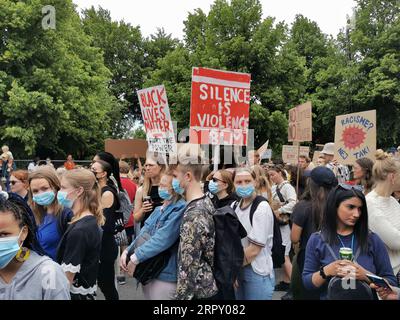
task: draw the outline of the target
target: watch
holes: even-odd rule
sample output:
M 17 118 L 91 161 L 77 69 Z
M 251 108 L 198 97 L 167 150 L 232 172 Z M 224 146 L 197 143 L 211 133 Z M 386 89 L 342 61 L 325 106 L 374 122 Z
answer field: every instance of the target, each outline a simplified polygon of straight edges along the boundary
M 322 278 L 326 280 L 328 277 L 325 273 L 324 270 L 324 266 L 321 266 L 319 272 L 319 273 Z

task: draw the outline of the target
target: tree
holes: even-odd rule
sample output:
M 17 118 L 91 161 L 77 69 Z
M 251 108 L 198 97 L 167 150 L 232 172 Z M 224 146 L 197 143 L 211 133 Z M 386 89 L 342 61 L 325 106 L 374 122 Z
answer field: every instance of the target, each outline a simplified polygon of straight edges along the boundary
M 75 11 L 71 0 L 66 1 L 56 0 L 51 1 L 31 0 L 23 2 L 19 1 L 3 0 L 1 4 L 0 13 L 0 96 L 0 142 L 10 145 L 16 157 L 24 157 L 36 154 L 40 156 L 63 157 L 70 152 L 80 158 L 91 156 L 98 150 L 103 148 L 103 139 L 110 134 L 112 110 L 116 109 L 116 104 L 106 86 L 111 75 L 105 66 L 99 49 L 90 46 L 90 38 L 82 32 L 79 17 Z M 56 29 L 43 30 L 41 8 L 49 3 L 56 8 Z
M 108 85 L 119 105 L 118 112 L 114 113 L 115 117 L 113 120 L 114 124 L 112 133 L 114 137 L 123 137 L 127 135 L 137 120 L 141 118 L 141 112 L 139 103 L 136 95 L 136 91 L 142 88 L 145 75 L 145 52 L 144 43 L 139 27 L 135 27 L 123 21 L 112 21 L 109 11 L 100 7 L 96 10 L 93 6 L 92 8 L 83 11 L 83 16 L 82 20 L 84 32 L 92 38 L 92 45 L 101 49 L 103 53 L 105 66 L 112 72 L 112 78 Z

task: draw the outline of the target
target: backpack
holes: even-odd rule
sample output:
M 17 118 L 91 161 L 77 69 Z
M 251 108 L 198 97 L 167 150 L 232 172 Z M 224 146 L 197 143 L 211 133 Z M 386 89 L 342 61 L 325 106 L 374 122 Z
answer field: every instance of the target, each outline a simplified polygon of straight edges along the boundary
M 213 272 L 217 285 L 221 299 L 226 300 L 235 300 L 235 295 L 233 285 L 238 276 L 243 263 L 244 256 L 244 252 L 241 240 L 243 238 L 247 235 L 246 231 L 240 222 L 234 210 L 229 206 L 225 206 L 216 210 L 213 215 L 215 230 L 214 261 L 214 267 Z
M 129 196 L 126 190 L 120 190 L 118 186 L 117 182 L 113 176 L 109 177 L 113 182 L 116 189 L 120 207 L 117 211 L 123 214 L 123 224 L 127 224 L 130 217 L 132 213 L 133 207 L 134 207 L 129 198 Z
M 273 231 L 273 243 L 271 251 L 273 263 L 273 268 L 280 268 L 284 264 L 285 260 L 285 246 L 282 245 L 282 237 L 280 229 L 280 224 L 274 213 L 273 213 L 274 222 Z M 257 196 L 254 200 L 251 206 L 250 211 L 250 222 L 252 226 L 254 214 L 259 204 L 264 201 L 268 202 L 268 200 L 261 196 Z M 233 209 L 236 209 L 238 202 L 236 202 Z
M 354 288 L 350 287 L 346 287 L 347 283 L 349 280 L 338 277 L 334 277 L 330 279 L 328 284 L 327 295 L 327 300 L 375 300 L 375 296 L 371 288 L 366 282 L 358 280 L 354 280 Z M 331 255 L 335 260 L 339 260 L 337 256 L 334 252 L 332 248 L 325 240 L 321 231 L 320 234 L 321 238 L 327 246 L 327 248 Z M 361 252 L 361 250 L 359 247 L 354 256 L 355 263 Z

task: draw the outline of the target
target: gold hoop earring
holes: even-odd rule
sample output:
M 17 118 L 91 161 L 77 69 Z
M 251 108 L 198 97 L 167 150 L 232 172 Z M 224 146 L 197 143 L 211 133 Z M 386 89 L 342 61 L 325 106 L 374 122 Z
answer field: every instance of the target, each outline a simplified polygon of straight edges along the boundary
M 23 262 L 29 259 L 30 254 L 30 250 L 27 248 L 23 247 L 22 246 L 15 257 L 18 262 Z

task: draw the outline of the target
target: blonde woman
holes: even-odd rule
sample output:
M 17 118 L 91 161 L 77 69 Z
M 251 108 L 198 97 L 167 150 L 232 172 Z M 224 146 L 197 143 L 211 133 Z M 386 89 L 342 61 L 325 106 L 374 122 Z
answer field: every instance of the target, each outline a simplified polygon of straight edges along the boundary
M 256 177 L 256 191 L 257 195 L 260 195 L 267 199 L 271 204 L 272 200 L 272 194 L 270 182 L 266 176 L 265 172 L 261 166 L 259 165 L 254 165 L 251 170 L 255 173 Z
M 375 186 L 371 192 L 366 195 L 366 199 L 368 208 L 369 222 L 369 228 L 381 238 L 387 247 L 394 274 L 398 273 L 400 269 L 400 204 L 390 195 L 395 191 L 400 190 L 400 163 L 382 150 L 376 151 L 376 161 L 372 170 L 372 174 Z
M 38 240 L 44 251 L 48 256 L 55 260 L 58 245 L 72 218 L 73 214 L 69 208 L 65 208 L 59 204 L 56 197 L 57 193 L 60 189 L 60 182 L 53 168 L 46 166 L 41 166 L 29 175 L 28 183 L 29 185 L 29 198 L 28 202 L 34 214 L 37 227 L 38 225 L 37 234 Z
M 168 262 L 164 269 L 153 279 L 147 284 L 143 285 L 143 291 L 146 299 L 153 300 L 172 300 L 176 292 L 177 282 L 177 253 L 178 249 L 177 240 L 179 239 L 181 223 L 186 204 L 180 195 L 173 190 L 172 186 L 173 174 L 171 172 L 162 175 L 158 189 L 159 195 L 164 201 L 163 205 L 156 208 L 150 217 L 146 221 L 138 236 L 129 248 L 125 250 L 121 257 L 120 264 L 121 268 L 133 275 L 134 271 L 139 263 L 144 262 L 166 250 L 169 252 L 169 257 Z M 138 245 L 141 239 L 148 239 L 144 244 Z M 129 260 L 126 259 L 129 254 Z
M 57 195 L 58 201 L 66 207 L 72 208 L 74 216 L 67 231 L 61 242 L 57 255 L 57 261 L 62 267 L 70 283 L 71 300 L 94 300 L 97 288 L 96 283 L 98 271 L 101 247 L 102 236 L 101 227 L 104 223 L 104 218 L 100 204 L 100 189 L 95 177 L 92 172 L 86 169 L 74 169 L 65 173 L 62 178 L 60 190 Z
M 166 171 L 166 165 L 161 162 L 163 161 L 156 160 L 153 156 L 148 156 L 144 165 L 145 171 L 145 176 L 143 185 L 137 191 L 135 198 L 135 206 L 134 216 L 135 222 L 141 222 L 140 226 L 143 227 L 146 220 L 154 210 L 157 207 L 162 205 L 163 200 L 159 195 L 158 191 L 161 175 Z

